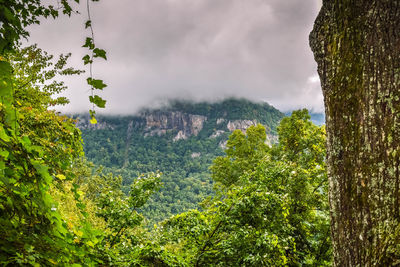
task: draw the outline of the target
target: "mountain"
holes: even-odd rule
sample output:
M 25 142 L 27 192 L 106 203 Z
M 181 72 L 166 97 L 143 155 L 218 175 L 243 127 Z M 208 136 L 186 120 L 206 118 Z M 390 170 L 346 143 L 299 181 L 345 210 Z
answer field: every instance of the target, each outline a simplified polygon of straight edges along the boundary
M 310 112 L 311 120 L 314 124 L 319 125 L 324 125 L 325 123 L 325 114 L 323 113 L 314 113 Z
M 97 116 L 97 125 L 90 125 L 88 116 L 77 116 L 77 126 L 81 129 L 84 142 L 84 147 L 87 158 L 96 164 L 104 166 L 104 170 L 122 176 L 125 188 L 127 192 L 132 181 L 142 173 L 158 171 L 162 172 L 164 188 L 150 200 L 143 210 L 144 214 L 153 221 L 158 221 L 177 213 L 199 207 L 197 203 L 213 193 L 212 188 L 213 184 L 208 169 L 215 157 L 223 154 L 223 149 L 231 132 L 237 129 L 244 131 L 252 125 L 263 124 L 266 128 L 269 143 L 277 142 L 276 127 L 284 115 L 278 110 L 266 103 L 255 103 L 242 99 L 228 99 L 217 103 L 195 103 L 179 101 L 171 101 L 166 107 L 155 109 L 146 109 L 133 116 Z
M 309 114 L 311 118 L 311 121 L 315 124 L 320 126 L 325 124 L 325 114 L 323 113 L 319 113 L 311 112 L 310 110 Z M 285 116 L 290 116 L 292 113 L 292 111 L 290 111 L 285 113 Z

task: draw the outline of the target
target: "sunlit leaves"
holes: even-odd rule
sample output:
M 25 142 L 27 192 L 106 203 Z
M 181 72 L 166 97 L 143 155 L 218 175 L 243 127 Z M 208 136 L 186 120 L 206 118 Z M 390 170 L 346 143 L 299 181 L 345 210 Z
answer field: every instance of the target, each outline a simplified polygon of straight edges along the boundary
M 97 122 L 96 118 L 95 117 L 95 111 L 93 110 L 89 110 L 90 119 L 90 123 L 92 124 L 96 124 Z
M 64 97 L 59 97 L 53 98 L 52 94 L 58 94 L 64 91 L 66 87 L 63 81 L 58 80 L 58 78 L 67 75 L 78 75 L 84 72 L 67 66 L 71 54 L 60 55 L 58 58 L 53 57 L 35 45 L 31 46 L 19 49 L 11 56 L 9 58 L 14 69 L 13 81 L 18 87 L 15 93 L 15 99 L 25 106 L 30 107 L 41 106 L 42 108 L 46 108 L 50 106 L 61 105 L 68 103 L 68 100 Z
M 11 78 L 12 68 L 9 62 L 4 61 L 0 61 L 0 96 L 3 96 L 10 95 L 12 91 L 12 83 Z
M 196 225 L 190 225 L 194 232 L 185 227 L 186 221 L 179 220 L 183 215 L 178 215 L 164 222 L 159 230 L 163 244 L 176 248 L 182 254 L 189 265 L 202 266 L 222 265 L 229 266 L 289 266 L 305 265 L 326 266 L 330 265 L 329 227 L 326 188 L 327 181 L 324 164 L 320 157 L 324 154 L 324 129 L 310 123 L 307 111 L 295 111 L 292 116 L 282 121 L 279 129 L 280 139 L 284 142 L 268 147 L 265 143 L 265 128 L 251 126 L 245 134 L 236 130 L 230 137 L 227 145 L 226 156 L 217 158 L 211 168 L 213 175 L 217 182 L 217 194 L 215 198 L 204 203 L 203 219 L 195 221 Z M 193 221 L 189 216 L 184 219 Z
M 55 181 L 61 183 L 71 178 L 71 164 L 73 159 L 81 155 L 82 150 L 79 130 L 74 125 L 72 120 L 47 110 L 49 106 L 67 103 L 66 97 L 52 99 L 52 95 L 60 93 L 66 88 L 62 82 L 52 80 L 58 75 L 70 75 L 80 73 L 72 68 L 65 68 L 69 55 L 61 55 L 56 63 L 50 63 L 52 57 L 33 46 L 20 51 L 16 47 L 20 38 L 29 36 L 24 27 L 33 24 L 38 24 L 41 17 L 57 17 L 61 12 L 68 15 L 74 12 L 69 0 L 62 0 L 59 7 L 47 6 L 38 0 L 27 1 L 23 0 L 12 0 L 0 5 L 0 77 L 0 95 L 1 99 L 0 112 L 0 209 L 1 216 L 0 225 L 2 230 L 0 236 L 0 265 L 18 265 L 45 266 L 50 264 L 95 266 L 91 251 L 97 242 L 93 236 L 98 235 L 84 222 L 77 231 L 68 231 L 66 222 L 57 211 L 56 204 L 49 195 L 48 190 Z M 106 87 L 103 83 L 95 81 L 93 87 Z M 98 57 L 105 58 L 105 52 L 96 50 Z M 87 40 L 88 47 L 94 50 L 94 43 Z M 97 105 L 104 106 L 104 102 L 96 99 Z M 85 211 L 81 210 L 83 216 Z
M 142 207 L 147 201 L 152 194 L 160 189 L 162 184 L 161 183 L 160 173 L 151 173 L 144 176 L 144 175 L 137 178 L 133 183 L 131 187 L 130 195 L 130 199 L 129 201 L 132 206 L 132 207 L 137 208 Z

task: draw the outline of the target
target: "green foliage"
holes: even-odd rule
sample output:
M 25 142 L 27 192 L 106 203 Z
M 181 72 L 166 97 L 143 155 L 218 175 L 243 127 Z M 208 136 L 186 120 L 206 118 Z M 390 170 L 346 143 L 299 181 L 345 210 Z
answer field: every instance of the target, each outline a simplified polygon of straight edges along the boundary
M 25 28 L 27 26 L 33 24 L 39 24 L 39 20 L 42 16 L 46 18 L 50 16 L 54 18 L 58 16 L 59 12 L 54 6 L 44 6 L 40 0 L 24 1 L 26 0 L 18 0 L 6 1 L 2 0 L 0 7 L 0 19 L 1 23 L 0 34 L 0 54 L 2 54 L 15 51 L 17 44 L 21 37 L 27 38 L 29 35 Z M 68 1 L 62 1 L 62 9 L 63 13 L 70 15 L 72 11 Z
M 99 165 L 103 165 L 107 171 L 123 177 L 124 192 L 128 193 L 134 177 L 156 170 L 162 172 L 163 187 L 158 194 L 155 194 L 141 210 L 147 218 L 155 222 L 160 221 L 174 214 L 198 207 L 198 203 L 204 198 L 212 193 L 212 184 L 208 169 L 217 153 L 222 154 L 222 149 L 218 146 L 219 140 L 211 139 L 204 141 L 194 138 L 173 142 L 171 135 L 163 137 L 153 136 L 144 137 L 142 132 L 134 130 L 128 143 L 126 134 L 128 121 L 124 123 L 123 119 L 106 120 L 100 116 L 102 122 L 113 123 L 115 129 L 93 130 L 82 130 L 85 143 L 86 156 L 92 161 Z M 200 157 L 194 158 L 190 157 L 193 152 L 201 153 Z
M 193 266 L 295 266 L 299 265 L 312 266 L 329 266 L 331 262 L 331 251 L 329 237 L 329 221 L 326 189 L 327 183 L 324 160 L 324 145 L 325 135 L 324 128 L 316 126 L 310 123 L 307 110 L 293 112 L 292 116 L 282 121 L 278 129 L 281 143 L 268 147 L 264 144 L 265 134 L 261 126 L 251 126 L 245 135 L 239 131 L 233 133 L 229 139 L 226 156 L 217 158 L 212 166 L 213 176 L 216 180 L 217 193 L 215 197 L 207 200 L 203 203 L 204 211 L 190 211 L 173 217 L 163 222 L 158 229 L 160 244 L 171 252 L 182 256 L 186 264 Z M 228 178 L 224 178 L 224 172 Z
M 57 17 L 59 10 L 36 1 L 13 0 L 5 2 L 0 0 L 0 100 L 0 264 L 44 266 L 55 264 L 73 266 L 119 265 L 126 266 L 235 266 L 330 265 L 329 231 L 326 192 L 326 179 L 324 157 L 324 129 L 311 124 L 306 110 L 294 112 L 290 118 L 284 119 L 278 129 L 280 143 L 269 148 L 265 144 L 265 130 L 261 126 L 250 127 L 246 134 L 235 132 L 229 140 L 226 156 L 218 158 L 212 167 L 217 193 L 203 202 L 202 211 L 193 210 L 171 217 L 149 232 L 141 226 L 143 219 L 138 210 L 153 200 L 149 197 L 161 187 L 161 179 L 159 174 L 138 175 L 143 168 L 148 172 L 165 166 L 168 176 L 194 178 L 187 183 L 164 183 L 170 194 L 166 196 L 173 203 L 172 195 L 184 186 L 188 188 L 187 192 L 204 192 L 198 181 L 206 188 L 210 188 L 211 182 L 205 178 L 207 162 L 222 151 L 215 151 L 223 137 L 200 143 L 200 139 L 219 127 L 216 122 L 217 117 L 231 120 L 238 119 L 242 111 L 254 114 L 262 124 L 270 122 L 272 133 L 278 120 L 282 115 L 269 106 L 253 107 L 244 101 L 227 100 L 221 105 L 230 107 L 231 113 L 221 113 L 221 106 L 208 106 L 203 103 L 194 106 L 195 113 L 212 118 L 199 135 L 186 143 L 179 141 L 172 145 L 164 139 L 147 138 L 152 153 L 144 155 L 144 148 L 132 150 L 124 141 L 108 142 L 106 148 L 113 153 L 100 152 L 104 162 L 112 163 L 108 168 L 116 173 L 121 172 L 137 179 L 123 181 L 121 176 L 91 170 L 91 166 L 80 160 L 82 151 L 80 131 L 75 127 L 73 120 L 48 110 L 49 106 L 68 103 L 65 98 L 53 98 L 54 94 L 66 89 L 62 82 L 53 81 L 56 76 L 81 73 L 65 66 L 69 55 L 62 56 L 54 64 L 49 61 L 53 58 L 35 47 L 18 50 L 16 44 L 20 38 L 28 35 L 24 28 L 28 25 L 38 23 L 41 17 Z M 91 66 L 94 57 L 106 58 L 105 51 L 96 47 L 92 34 L 83 45 L 90 50 L 91 56 L 82 59 Z M 88 82 L 92 89 L 103 89 L 106 85 L 100 80 L 89 77 Z M 61 1 L 61 11 L 69 16 L 73 11 L 68 1 Z M 91 102 L 102 108 L 106 102 L 92 93 Z M 196 161 L 191 156 L 191 152 L 201 152 L 204 156 Z M 178 102 L 169 108 L 194 108 Z M 154 161 L 163 152 L 168 154 L 165 160 Z M 262 118 L 261 113 L 269 109 L 273 115 Z M 144 163 L 135 160 L 132 156 L 143 155 Z M 92 30 L 90 16 L 84 26 Z M 92 122 L 96 121 L 93 109 L 90 113 Z M 133 171 L 126 166 L 141 166 Z M 165 137 L 170 138 L 176 133 L 169 132 Z M 95 140 L 93 146 L 99 148 Z
M 9 264 L 48 265 L 52 263 L 71 263 L 92 264 L 97 261 L 92 255 L 92 248 L 86 244 L 97 234 L 91 230 L 90 226 L 81 224 L 86 234 L 82 238 L 83 242 L 80 246 L 76 246 L 74 241 L 77 234 L 70 231 L 57 210 L 57 205 L 48 192 L 56 179 L 64 180 L 71 172 L 72 160 L 82 153 L 79 130 L 75 128 L 72 120 L 58 115 L 45 109 L 52 103 L 51 94 L 64 89 L 61 83 L 53 83 L 47 87 L 39 88 L 38 84 L 54 77 L 55 71 L 74 74 L 76 71 L 64 69 L 66 58 L 62 56 L 52 69 L 47 68 L 53 64 L 46 62 L 52 58 L 33 47 L 21 51 L 9 59 L 14 65 L 15 73 L 6 79 L 12 82 L 12 89 L 4 93 L 0 110 L 0 167 L 0 201 L 1 225 L 0 260 L 1 264 Z M 39 96 L 44 96 L 38 101 L 33 100 Z M 28 62 L 22 62 L 24 57 Z
M 60 264 L 142 266 L 236 266 L 330 265 L 329 231 L 326 192 L 326 179 L 324 159 L 324 128 L 311 124 L 306 110 L 294 112 L 291 117 L 283 119 L 278 129 L 280 143 L 270 147 L 265 144 L 267 131 L 260 125 L 250 127 L 245 134 L 236 130 L 228 140 L 226 154 L 216 159 L 211 169 L 215 183 L 216 195 L 203 200 L 202 211 L 192 210 L 172 217 L 158 225 L 152 233 L 142 226 L 148 223 L 139 212 L 152 210 L 156 214 L 168 205 L 155 204 L 151 195 L 161 187 L 161 175 L 148 172 L 163 166 L 169 177 L 190 177 L 177 183 L 164 178 L 165 199 L 174 207 L 172 195 L 184 192 L 191 203 L 206 196 L 204 188 L 211 190 L 212 183 L 207 179 L 207 167 L 223 137 L 200 142 L 200 135 L 185 141 L 169 142 L 175 133 L 167 133 L 165 138 L 145 137 L 140 133 L 131 132 L 131 138 L 147 142 L 150 153 L 146 155 L 140 145 L 131 150 L 125 142 L 127 129 L 113 132 L 113 136 L 106 130 L 95 132 L 107 138 L 106 146 L 97 139 L 89 140 L 103 160 L 121 166 L 140 166 L 150 174 L 142 175 L 127 168 L 105 168 L 137 179 L 126 180 L 112 174 L 103 174 L 104 170 L 92 170 L 94 166 L 80 160 L 82 153 L 80 132 L 71 119 L 47 110 L 52 104 L 63 103 L 52 98 L 52 94 L 64 90 L 62 83 L 53 83 L 53 87 L 38 87 L 49 77 L 54 78 L 56 73 L 80 73 L 66 67 L 66 56 L 53 65 L 48 62 L 51 58 L 34 46 L 16 55 L 14 75 L 5 71 L 3 80 L 14 85 L 2 97 L 0 109 L 0 211 L 1 215 L 0 264 L 41 265 Z M 35 63 L 25 65 L 23 53 L 35 56 Z M 206 157 L 191 158 L 193 151 L 199 152 Z M 118 119 L 113 126 L 118 127 L 128 124 Z M 178 202 L 183 210 L 189 206 Z M 179 213 L 178 209 L 171 209 L 171 213 Z M 146 159 L 141 162 L 132 159 Z
M 60 11 L 64 14 L 69 16 L 75 12 L 71 6 L 71 2 L 79 3 L 79 0 L 70 1 L 66 0 L 61 1 L 57 6 L 43 4 L 41 0 L 13 0 L 9 1 L 1 0 L 0 3 L 0 60 L 3 61 L 2 57 L 10 53 L 14 54 L 18 49 L 19 42 L 21 38 L 27 38 L 29 35 L 25 28 L 30 25 L 35 24 L 40 24 L 40 18 L 58 18 Z M 94 115 L 94 106 L 104 108 L 106 101 L 99 96 L 94 95 L 94 90 L 101 90 L 106 86 L 101 79 L 93 79 L 93 73 L 92 68 L 93 58 L 102 58 L 106 61 L 106 51 L 97 47 L 94 41 L 93 29 L 90 16 L 90 6 L 88 0 L 86 7 L 87 9 L 88 19 L 85 23 L 85 29 L 90 28 L 91 37 L 87 37 L 83 46 L 88 48 L 91 55 L 87 55 L 82 58 L 83 62 L 90 65 L 90 76 L 87 81 L 91 88 L 92 94 L 89 100 L 94 105 L 91 111 L 92 123 L 96 123 Z M 0 68 L 0 77 L 5 77 L 1 72 L 8 73 L 4 68 Z M 91 0 L 96 3 L 99 0 Z M 7 63 L 2 63 L 4 67 Z M 55 88 L 59 87 L 56 84 Z M 22 83 L 20 86 L 24 86 Z
M 223 186 L 228 187 L 233 184 L 236 184 L 241 176 L 245 173 L 253 170 L 265 155 L 269 148 L 265 143 L 266 139 L 265 128 L 260 124 L 255 127 L 251 127 L 247 130 L 246 135 L 239 130 L 236 130 L 231 134 L 227 143 L 227 149 L 225 150 L 226 156 L 224 157 L 221 156 L 216 158 L 210 169 L 212 173 L 213 180 L 222 184 Z
M 119 262 L 123 265 L 128 265 L 134 253 L 143 254 L 150 246 L 137 246 L 140 240 L 145 238 L 144 229 L 139 227 L 144 218 L 137 211 L 161 185 L 159 173 L 142 176 L 134 181 L 128 197 L 122 192 L 121 177 L 115 177 L 110 174 L 104 175 L 99 171 L 92 173 L 90 165 L 80 160 L 82 149 L 80 132 L 75 126 L 75 121 L 65 116 L 61 116 L 46 109 L 52 105 L 65 103 L 52 98 L 53 93 L 58 93 L 65 89 L 63 83 L 54 81 L 55 76 L 81 73 L 65 66 L 68 56 L 62 56 L 55 63 L 51 63 L 52 57 L 33 46 L 16 52 L 13 56 L 9 55 L 9 61 L 13 63 L 14 73 L 9 72 L 3 80 L 12 84 L 11 89 L 3 94 L 0 110 L 0 225 L 2 230 L 0 236 L 0 265 L 33 265 L 37 266 L 56 264 L 66 265 L 89 266 Z
M 171 216 L 192 209 L 200 209 L 198 203 L 208 196 L 213 194 L 213 183 L 209 169 L 214 158 L 223 155 L 223 150 L 220 145 L 229 137 L 229 131 L 226 127 L 229 120 L 246 119 L 267 123 L 268 132 L 276 133 L 276 127 L 283 114 L 265 103 L 254 103 L 241 99 L 230 99 L 217 103 L 196 103 L 177 101 L 159 110 L 144 111 L 145 114 L 161 114 L 172 111 L 208 116 L 197 136 L 190 136 L 187 140 L 172 141 L 177 132 L 170 129 L 165 135 L 157 136 L 148 135 L 148 130 L 144 126 L 146 122 L 142 117 L 128 116 L 124 117 L 98 116 L 99 121 L 106 126 L 99 129 L 88 127 L 82 128 L 85 153 L 88 159 L 99 165 L 105 166 L 106 170 L 123 177 L 124 190 L 127 194 L 133 178 L 141 174 L 158 170 L 163 173 L 162 179 L 164 185 L 159 194 L 155 194 L 142 209 L 145 216 L 154 222 L 158 222 Z M 213 138 L 209 138 L 217 130 L 225 131 L 221 135 Z M 259 134 L 265 134 L 265 129 L 258 128 Z M 226 120 L 224 123 L 217 123 L 218 119 Z M 132 123 L 132 130 L 127 126 Z M 220 175 L 227 178 L 228 176 Z

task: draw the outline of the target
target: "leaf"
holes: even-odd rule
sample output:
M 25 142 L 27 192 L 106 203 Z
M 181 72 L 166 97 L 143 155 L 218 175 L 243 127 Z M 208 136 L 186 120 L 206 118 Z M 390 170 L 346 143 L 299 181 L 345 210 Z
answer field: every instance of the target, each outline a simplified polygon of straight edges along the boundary
M 42 177 L 47 184 L 49 184 L 52 180 L 52 178 L 48 172 L 48 167 L 42 164 L 33 161 L 32 164 L 36 170 L 38 174 Z
M 98 79 L 94 79 L 90 77 L 88 78 L 87 79 L 87 83 L 93 87 L 93 88 L 101 90 L 107 86 L 102 80 Z
M 4 61 L 0 61 L 0 96 L 8 96 L 12 94 L 12 79 L 11 81 L 12 68 L 9 62 Z
M 89 28 L 90 26 L 91 28 L 91 20 L 87 20 L 85 23 L 85 29 Z
M 1 150 L 0 152 L 0 156 L 4 158 L 5 159 L 7 159 L 9 155 L 9 151 L 5 150 Z
M 93 62 L 90 57 L 89 55 L 85 55 L 82 59 L 83 60 L 85 65 Z
M 17 120 L 18 114 L 19 114 L 17 110 L 11 107 L 12 108 L 5 109 L 5 118 L 4 120 L 6 125 L 10 127 L 14 130 L 16 130 L 16 128 L 18 128 Z
M 2 160 L 0 160 L 0 170 L 4 170 L 6 166 L 5 167 L 5 162 Z M 7 180 L 11 183 L 11 179 Z
M 90 102 L 94 104 L 100 108 L 105 108 L 106 100 L 102 99 L 100 96 L 96 95 L 89 97 L 90 101 Z
M 91 118 L 94 117 L 95 117 L 95 111 L 93 110 L 89 110 L 89 113 Z
M 94 57 L 100 57 L 106 60 L 107 60 L 106 55 L 106 51 L 102 49 L 96 48 L 92 51 L 94 52 Z
M 21 139 L 21 143 L 25 149 L 29 152 L 33 151 L 32 150 L 31 145 L 32 145 L 30 140 L 28 136 L 23 136 Z
M 65 180 L 66 178 L 63 174 L 59 174 L 55 176 L 57 177 L 57 178 L 61 180 Z
M 78 231 L 74 231 L 74 232 L 78 237 L 82 237 L 83 236 L 83 232 L 80 230 L 76 230 Z
M 95 111 L 93 110 L 89 110 L 90 118 L 91 116 L 90 123 L 93 124 L 97 124 L 97 121 L 95 117 Z
M 14 22 L 15 23 L 17 22 L 16 19 L 13 14 L 10 10 L 10 9 L 4 6 L 2 9 L 4 17 L 10 22 Z
M 0 139 L 1 139 L 7 142 L 11 139 L 10 138 L 5 131 L 2 125 L 0 125 Z
M 87 242 L 87 246 L 88 245 L 93 248 L 95 244 L 90 240 Z
M 90 49 L 90 50 L 94 49 L 95 46 L 93 42 L 93 39 L 89 37 L 86 37 L 85 44 L 81 47 L 86 47 Z
M 48 261 L 53 264 L 56 265 L 57 265 L 57 262 L 54 260 L 50 258 L 49 257 Z

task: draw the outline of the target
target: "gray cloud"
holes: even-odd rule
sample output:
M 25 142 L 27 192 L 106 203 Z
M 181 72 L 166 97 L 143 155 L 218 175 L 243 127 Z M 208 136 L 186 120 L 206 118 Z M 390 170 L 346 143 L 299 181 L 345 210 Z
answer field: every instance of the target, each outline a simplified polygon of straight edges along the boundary
M 305 107 L 318 111 L 323 111 L 322 96 L 314 62 L 308 43 L 308 36 L 320 5 L 320 0 L 137 0 L 105 0 L 92 4 L 92 12 L 96 43 L 107 50 L 108 62 L 96 62 L 94 66 L 95 75 L 104 79 L 108 86 L 102 95 L 108 100 L 106 112 L 113 113 L 133 113 L 143 106 L 152 105 L 175 97 L 198 100 L 214 100 L 229 96 L 245 97 L 254 100 L 264 100 L 283 110 Z M 31 28 L 31 42 L 36 42 L 47 51 L 55 53 L 71 51 L 73 54 L 72 65 L 81 66 L 80 58 L 85 54 L 85 50 L 80 48 L 86 34 L 83 28 L 84 9 L 81 16 L 75 16 L 71 18 L 62 18 L 56 21 L 43 21 L 42 25 Z M 87 100 L 88 91 L 83 77 L 66 80 L 70 87 L 68 94 L 72 104 L 62 110 L 67 111 L 83 111 L 90 107 Z

